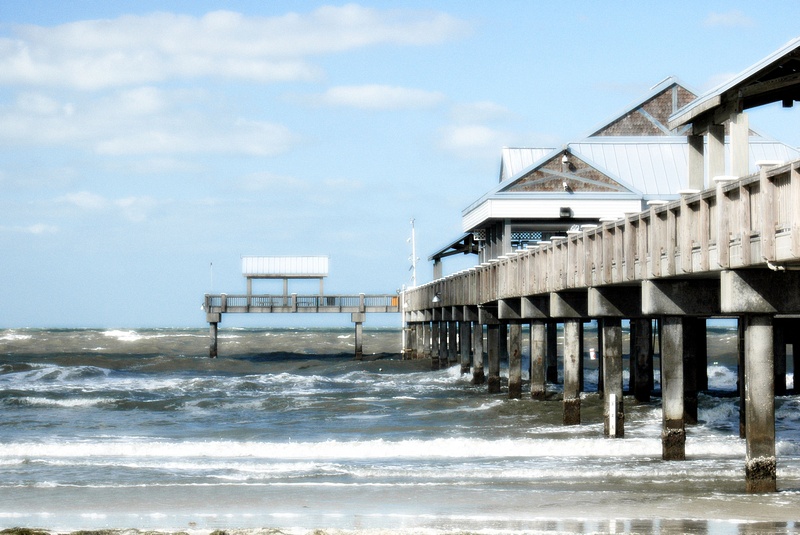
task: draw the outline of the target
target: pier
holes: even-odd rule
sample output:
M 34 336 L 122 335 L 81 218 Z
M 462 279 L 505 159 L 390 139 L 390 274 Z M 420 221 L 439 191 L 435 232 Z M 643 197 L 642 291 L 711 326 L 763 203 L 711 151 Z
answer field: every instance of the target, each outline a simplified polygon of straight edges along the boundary
M 668 125 L 639 108 L 635 110 L 685 144 L 686 180 L 670 199 L 641 198 L 641 208 L 628 210 L 631 199 L 621 187 L 591 168 L 569 149 L 546 156 L 520 173 L 511 187 L 502 185 L 464 211 L 464 231 L 473 233 L 434 255 L 436 279 L 403 292 L 408 343 L 414 356 L 431 359 L 433 368 L 459 361 L 463 372 L 472 371 L 474 383 L 487 383 L 489 392 L 500 392 L 500 357 L 508 358 L 508 396 L 521 398 L 521 327 L 527 325 L 530 331 L 530 397 L 543 400 L 556 368 L 555 324 L 563 324 L 563 424 L 580 425 L 583 360 L 583 323 L 597 320 L 605 435 L 610 438 L 624 438 L 626 397 L 623 391 L 623 319 L 630 322 L 631 393 L 635 402 L 649 402 L 653 381 L 653 334 L 660 338 L 663 460 L 685 460 L 686 426 L 697 420 L 697 393 L 706 386 L 705 321 L 709 318 L 737 318 L 740 331 L 739 355 L 741 414 L 740 434 L 746 439 L 745 481 L 748 492 L 771 492 L 777 490 L 774 395 L 785 394 L 786 346 L 793 343 L 794 369 L 800 369 L 800 250 L 800 161 L 758 160 L 758 172 L 750 173 L 751 133 L 746 109 L 778 101 L 788 108 L 800 97 L 800 40 L 796 40 L 712 92 L 681 105 L 684 94 L 673 88 Z M 529 221 L 525 230 L 518 206 L 532 187 L 539 187 L 538 211 L 559 210 L 551 221 Z M 454 251 L 469 253 L 478 248 L 478 266 L 442 277 L 440 259 Z M 590 220 L 579 195 L 591 186 L 593 192 L 608 190 L 603 202 L 621 212 Z M 522 230 L 535 231 L 534 224 L 540 224 L 537 242 L 521 245 Z M 513 184 L 529 185 L 516 196 L 512 195 Z M 490 221 L 492 212 L 506 218 Z M 548 180 L 564 187 L 548 188 Z
M 255 313 L 262 314 L 289 313 L 349 313 L 355 328 L 355 358 L 360 361 L 363 357 L 363 324 L 368 313 L 397 313 L 401 311 L 398 294 L 358 295 L 323 295 L 323 279 L 328 275 L 328 258 L 323 256 L 243 256 L 242 261 L 242 272 L 247 281 L 247 293 L 235 295 L 221 294 L 205 294 L 203 306 L 210 331 L 209 357 L 218 357 L 218 330 L 224 314 L 232 313 L 243 314 Z M 289 292 L 289 281 L 295 279 L 319 279 L 320 291 L 319 295 L 301 295 Z M 257 279 L 283 280 L 283 294 L 253 294 L 253 282 Z

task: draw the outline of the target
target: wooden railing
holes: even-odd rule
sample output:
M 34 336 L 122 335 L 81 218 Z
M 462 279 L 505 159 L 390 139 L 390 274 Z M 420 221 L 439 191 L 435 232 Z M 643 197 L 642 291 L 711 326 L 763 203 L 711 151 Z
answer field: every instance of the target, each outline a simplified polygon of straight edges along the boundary
M 203 308 L 209 313 L 276 313 L 309 312 L 331 313 L 342 312 L 400 312 L 399 296 L 395 294 L 364 295 L 299 295 L 295 294 L 285 295 L 234 295 L 220 294 L 216 295 L 206 294 Z
M 406 291 L 407 311 L 417 311 L 446 306 L 486 304 L 502 299 L 599 286 L 639 282 L 648 279 L 703 276 L 727 269 L 754 267 L 785 268 L 785 264 L 800 264 L 800 160 L 775 167 L 763 167 L 759 174 L 739 179 L 720 177 L 715 178 L 716 187 L 707 190 L 682 192 L 680 200 L 664 203 L 653 203 L 648 210 L 570 232 L 566 237 L 510 254 L 461 272 Z

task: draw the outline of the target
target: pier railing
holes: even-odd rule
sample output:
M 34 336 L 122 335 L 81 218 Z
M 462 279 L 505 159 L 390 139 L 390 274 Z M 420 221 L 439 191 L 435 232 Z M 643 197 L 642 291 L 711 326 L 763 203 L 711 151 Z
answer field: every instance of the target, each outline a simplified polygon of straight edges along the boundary
M 354 295 L 250 295 L 206 294 L 204 303 L 204 307 L 207 313 L 359 313 L 383 313 L 400 312 L 399 296 L 395 294 L 368 295 L 364 294 Z
M 644 280 L 673 277 L 702 277 L 722 270 L 753 267 L 767 267 L 777 270 L 786 269 L 787 265 L 800 264 L 800 160 L 783 165 L 763 166 L 758 174 L 739 179 L 732 177 L 715 177 L 715 188 L 699 191 L 683 191 L 679 200 L 668 202 L 652 202 L 645 212 L 625 214 L 618 219 L 601 221 L 599 225 L 584 226 L 562 238 L 510 254 L 458 273 L 405 291 L 406 311 L 419 311 L 445 306 L 486 304 L 502 299 L 608 285 L 622 285 Z

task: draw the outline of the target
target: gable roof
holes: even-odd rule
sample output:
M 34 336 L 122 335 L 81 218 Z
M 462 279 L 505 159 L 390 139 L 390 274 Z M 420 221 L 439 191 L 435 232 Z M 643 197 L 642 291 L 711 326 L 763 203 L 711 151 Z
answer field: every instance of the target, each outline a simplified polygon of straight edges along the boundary
M 676 76 L 670 76 L 650 88 L 649 92 L 639 99 L 632 103 L 603 123 L 592 129 L 585 137 L 610 136 L 665 136 L 680 134 L 667 126 L 670 115 L 696 98 L 696 92 L 689 90 Z

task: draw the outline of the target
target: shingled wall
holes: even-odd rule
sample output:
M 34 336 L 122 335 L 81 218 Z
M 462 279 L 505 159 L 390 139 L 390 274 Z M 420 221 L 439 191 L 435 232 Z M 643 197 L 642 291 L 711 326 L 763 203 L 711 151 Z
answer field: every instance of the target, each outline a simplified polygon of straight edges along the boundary
M 591 137 L 600 136 L 660 136 L 667 135 L 666 130 L 669 116 L 677 110 L 695 99 L 695 95 L 681 86 L 674 84 L 644 103 L 639 107 L 593 133 Z

